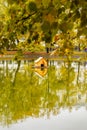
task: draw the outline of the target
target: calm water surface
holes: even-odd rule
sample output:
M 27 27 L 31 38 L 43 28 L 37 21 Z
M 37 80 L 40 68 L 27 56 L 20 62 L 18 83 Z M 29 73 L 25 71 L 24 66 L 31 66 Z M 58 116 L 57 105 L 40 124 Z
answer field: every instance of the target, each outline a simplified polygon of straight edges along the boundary
M 86 130 L 87 128 L 87 74 L 87 64 L 82 62 L 72 62 L 74 63 L 69 62 L 49 61 L 48 62 L 48 68 L 35 68 L 34 66 L 34 62 L 32 61 L 21 61 L 16 62 L 12 61 L 0 61 L 0 130 L 16 130 L 14 129 L 21 130 L 59 130 L 57 129 L 66 130 Z

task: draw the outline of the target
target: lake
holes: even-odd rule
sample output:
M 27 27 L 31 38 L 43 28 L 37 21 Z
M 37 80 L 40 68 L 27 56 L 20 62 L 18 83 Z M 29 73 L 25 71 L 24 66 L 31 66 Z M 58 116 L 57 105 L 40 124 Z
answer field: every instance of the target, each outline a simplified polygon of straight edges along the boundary
M 52 60 L 47 60 L 47 67 L 43 67 L 43 68 L 35 66 L 35 62 L 32 60 L 22 60 L 17 62 L 15 61 L 10 60 L 4 61 L 6 60 L 1 60 L 0 63 L 0 130 L 16 130 L 14 129 L 21 130 L 54 130 L 59 130 L 57 129 L 66 130 L 86 130 L 87 128 L 87 122 L 86 124 L 87 118 L 87 63 L 85 62 L 76 62 Z

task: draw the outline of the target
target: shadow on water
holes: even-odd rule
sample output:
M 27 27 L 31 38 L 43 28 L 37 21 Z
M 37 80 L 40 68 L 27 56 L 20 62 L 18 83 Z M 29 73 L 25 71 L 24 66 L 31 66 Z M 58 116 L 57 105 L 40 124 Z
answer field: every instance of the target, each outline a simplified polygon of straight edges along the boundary
M 48 68 L 42 68 L 44 69 L 38 68 L 32 68 L 33 63 L 31 62 L 33 61 L 29 61 L 23 62 L 25 61 L 14 62 L 13 60 L 10 64 L 10 61 L 6 61 L 2 62 L 1 60 L 0 65 L 0 120 L 1 124 L 7 125 L 11 124 L 28 117 L 38 117 L 36 118 L 47 116 L 47 118 L 49 118 L 51 114 L 56 115 L 58 115 L 61 111 L 61 109 L 67 109 L 71 111 L 74 108 L 78 109 L 82 106 L 87 107 L 87 65 L 83 65 L 85 64 L 81 62 L 70 62 L 52 61 L 48 61 Z

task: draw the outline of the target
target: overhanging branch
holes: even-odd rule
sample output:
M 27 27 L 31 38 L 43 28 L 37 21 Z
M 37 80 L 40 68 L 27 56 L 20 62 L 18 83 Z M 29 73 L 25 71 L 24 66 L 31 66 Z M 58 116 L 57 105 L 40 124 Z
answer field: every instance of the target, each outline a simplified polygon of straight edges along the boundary
M 29 16 L 23 17 L 22 18 L 17 20 L 15 23 L 16 24 L 21 21 L 24 21 L 31 18 L 31 17 L 37 13 L 37 10 L 36 12 L 32 12 L 34 13 L 27 15 Z

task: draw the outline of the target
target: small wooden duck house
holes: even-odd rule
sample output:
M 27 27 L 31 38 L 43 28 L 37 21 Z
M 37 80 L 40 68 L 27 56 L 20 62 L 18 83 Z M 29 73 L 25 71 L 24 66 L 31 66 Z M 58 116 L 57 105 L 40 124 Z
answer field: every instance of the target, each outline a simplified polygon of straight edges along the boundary
M 34 66 L 38 68 L 42 68 L 42 69 L 47 67 L 47 62 L 43 57 L 39 57 L 36 61 L 35 59 L 35 63 Z

